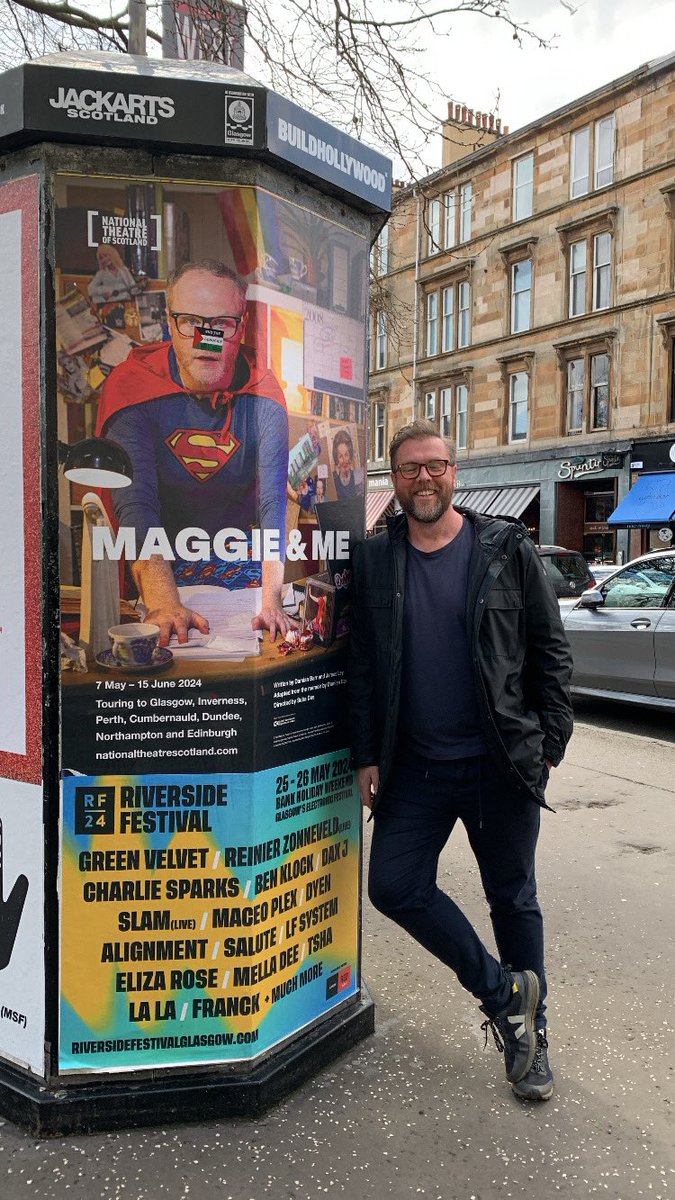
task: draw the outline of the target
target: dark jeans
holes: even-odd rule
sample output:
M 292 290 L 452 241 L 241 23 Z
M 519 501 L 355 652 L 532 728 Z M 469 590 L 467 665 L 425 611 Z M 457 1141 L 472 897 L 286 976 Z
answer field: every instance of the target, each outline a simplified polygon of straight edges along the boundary
M 369 896 L 375 907 L 406 930 L 417 941 L 455 972 L 461 984 L 494 1016 L 507 1006 L 511 994 L 503 963 L 516 970 L 533 969 L 541 980 L 541 998 L 536 1020 L 537 1029 L 545 1027 L 546 984 L 544 971 L 543 922 L 536 894 L 535 853 L 541 814 L 538 804 L 515 793 L 487 756 L 448 761 L 430 760 L 408 753 L 398 761 L 375 813 L 369 875 Z M 501 963 L 490 954 L 461 910 L 436 884 L 439 856 L 459 818 L 464 824 L 481 876 Z

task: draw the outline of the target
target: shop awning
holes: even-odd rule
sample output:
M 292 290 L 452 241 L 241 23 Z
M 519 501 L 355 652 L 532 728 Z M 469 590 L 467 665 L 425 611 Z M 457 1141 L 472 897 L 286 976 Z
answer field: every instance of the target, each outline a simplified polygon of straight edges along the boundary
M 394 498 L 394 492 L 393 488 L 383 488 L 377 490 L 369 491 L 366 496 L 366 532 L 371 532 L 377 522 Z
M 675 471 L 670 472 L 647 474 L 639 477 L 636 482 L 608 519 L 610 525 L 636 528 L 663 525 L 675 520 Z
M 458 490 L 453 498 L 453 502 L 472 509 L 486 515 L 520 517 L 531 502 L 539 493 L 541 485 L 525 485 L 520 487 L 493 488 Z

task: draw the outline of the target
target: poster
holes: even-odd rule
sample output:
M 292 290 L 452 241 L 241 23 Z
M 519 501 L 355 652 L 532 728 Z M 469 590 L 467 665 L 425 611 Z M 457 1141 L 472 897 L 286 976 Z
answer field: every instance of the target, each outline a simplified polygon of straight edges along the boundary
M 42 819 L 42 788 L 35 785 L 3 778 L 0 782 L 0 1056 L 39 1075 L 44 1073 L 45 1008 L 44 925 L 44 833 Z
M 0 775 L 37 784 L 42 778 L 41 699 L 42 657 L 41 605 L 42 601 L 40 544 L 41 496 L 39 422 L 39 379 L 38 182 L 35 176 L 6 183 L 0 187 L 0 284 L 4 301 L 0 323 L 0 371 L 3 382 L 4 439 L 0 471 L 0 507 L 4 516 L 0 528 L 0 552 L 3 564 L 3 585 L 0 606 Z
M 62 175 L 56 185 L 58 411 L 60 436 L 70 447 L 93 435 L 123 446 L 134 467 L 130 486 L 95 490 L 61 481 L 62 768 L 60 1070 L 69 1071 L 139 1069 L 254 1058 L 315 1022 L 359 991 L 359 805 L 347 747 L 345 657 L 349 623 L 350 548 L 363 531 L 366 448 L 365 318 L 368 244 L 349 228 L 261 188 Z

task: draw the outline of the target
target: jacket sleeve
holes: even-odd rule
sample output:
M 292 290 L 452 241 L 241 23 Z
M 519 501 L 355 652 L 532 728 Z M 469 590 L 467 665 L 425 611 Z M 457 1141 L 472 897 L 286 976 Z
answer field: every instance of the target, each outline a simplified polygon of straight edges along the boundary
M 379 764 L 379 750 L 374 718 L 374 663 L 372 659 L 372 652 L 366 632 L 366 622 L 363 604 L 364 573 L 362 561 L 363 543 L 359 543 L 354 549 L 352 556 L 352 587 L 351 626 L 348 667 L 349 722 L 353 764 L 355 768 Z
M 532 543 L 526 540 L 521 551 L 525 557 L 523 598 L 526 622 L 525 692 L 527 701 L 538 714 L 544 734 L 543 756 L 557 766 L 562 759 L 573 728 L 573 712 L 570 693 L 570 684 L 572 672 L 572 656 L 561 618 L 558 600 Z

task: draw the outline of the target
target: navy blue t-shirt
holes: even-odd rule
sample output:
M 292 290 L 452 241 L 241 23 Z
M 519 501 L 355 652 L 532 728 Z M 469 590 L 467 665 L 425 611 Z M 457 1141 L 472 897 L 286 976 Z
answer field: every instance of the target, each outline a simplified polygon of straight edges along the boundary
M 429 553 L 420 551 L 408 542 L 405 592 L 402 673 L 399 730 L 403 742 L 416 752 L 431 759 L 449 759 L 474 756 L 486 752 L 473 676 L 465 613 L 469 565 L 475 537 L 471 523 L 465 519 L 459 534 L 445 546 Z

